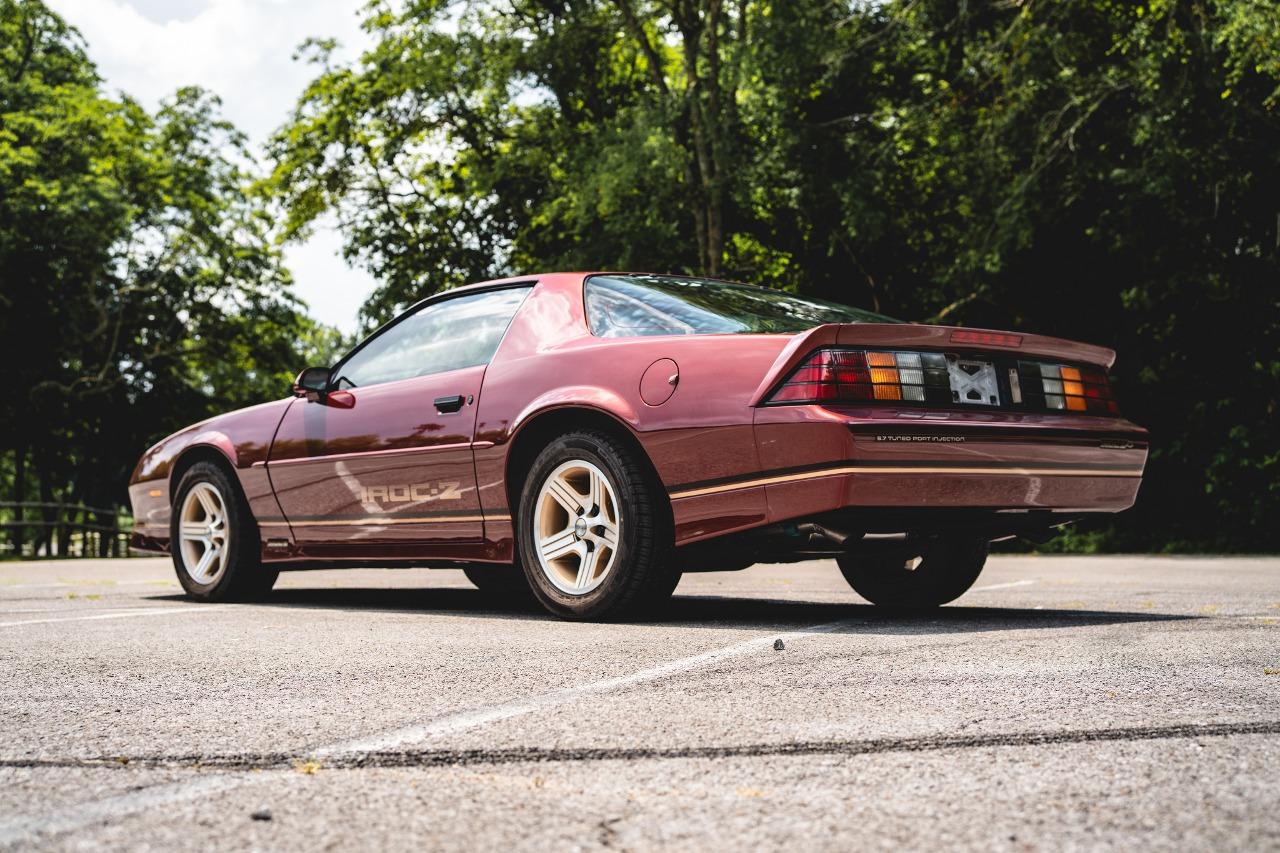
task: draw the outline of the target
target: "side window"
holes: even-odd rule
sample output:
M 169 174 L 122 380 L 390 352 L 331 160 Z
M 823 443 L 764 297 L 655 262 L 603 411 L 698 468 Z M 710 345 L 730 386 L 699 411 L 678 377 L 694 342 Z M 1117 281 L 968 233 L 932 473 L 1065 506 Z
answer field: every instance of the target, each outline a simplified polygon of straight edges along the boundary
M 528 287 L 516 287 L 458 297 L 423 307 L 366 343 L 339 366 L 337 384 L 341 387 L 360 387 L 453 370 L 487 363 L 493 356 L 513 316 L 528 292 Z

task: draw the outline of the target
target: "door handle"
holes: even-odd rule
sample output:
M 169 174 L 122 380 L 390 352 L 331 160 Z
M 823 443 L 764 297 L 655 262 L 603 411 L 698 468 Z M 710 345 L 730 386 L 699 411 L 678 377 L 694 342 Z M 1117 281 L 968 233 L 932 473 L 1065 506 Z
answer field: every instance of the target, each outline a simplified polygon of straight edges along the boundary
M 454 395 L 435 398 L 434 403 L 438 412 L 443 413 L 449 413 L 456 412 L 460 410 L 465 400 L 464 395 Z

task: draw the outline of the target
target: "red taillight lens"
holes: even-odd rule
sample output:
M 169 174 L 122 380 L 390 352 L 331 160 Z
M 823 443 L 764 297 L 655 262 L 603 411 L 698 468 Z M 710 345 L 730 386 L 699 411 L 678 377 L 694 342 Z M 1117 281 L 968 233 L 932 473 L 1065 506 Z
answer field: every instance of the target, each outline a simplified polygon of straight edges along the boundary
M 772 404 L 900 402 L 933 405 L 997 405 L 1014 409 L 1113 415 L 1119 414 L 1106 374 L 1096 367 L 1007 359 L 996 356 L 960 357 L 938 353 L 907 351 L 873 351 L 830 348 L 819 350 L 810 355 L 767 400 Z M 971 391 L 962 399 L 965 388 L 972 384 L 971 377 L 990 373 L 994 367 L 1001 377 L 997 388 L 995 378 L 979 398 Z M 952 372 L 958 389 L 953 391 Z
M 939 353 L 872 351 L 825 349 L 816 352 L 800 365 L 769 400 L 774 403 L 807 403 L 886 401 L 909 401 L 945 404 L 952 401 L 945 356 Z
M 1118 414 L 1118 406 L 1114 399 L 1107 376 L 1101 371 L 1090 367 L 1079 368 L 1068 365 L 1022 361 L 1017 365 L 1021 400 L 1014 400 L 1031 408 L 1100 414 Z

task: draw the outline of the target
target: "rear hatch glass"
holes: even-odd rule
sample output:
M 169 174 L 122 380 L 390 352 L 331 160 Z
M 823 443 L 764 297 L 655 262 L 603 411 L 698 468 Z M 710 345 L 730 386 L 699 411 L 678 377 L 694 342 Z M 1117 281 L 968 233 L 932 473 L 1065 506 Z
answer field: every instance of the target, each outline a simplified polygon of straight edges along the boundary
M 599 337 L 618 337 L 668 335 L 775 333 L 794 333 L 828 323 L 901 323 L 895 319 L 853 307 L 758 286 L 704 279 L 654 275 L 597 275 L 586 281 L 585 299 L 588 322 L 592 333 Z

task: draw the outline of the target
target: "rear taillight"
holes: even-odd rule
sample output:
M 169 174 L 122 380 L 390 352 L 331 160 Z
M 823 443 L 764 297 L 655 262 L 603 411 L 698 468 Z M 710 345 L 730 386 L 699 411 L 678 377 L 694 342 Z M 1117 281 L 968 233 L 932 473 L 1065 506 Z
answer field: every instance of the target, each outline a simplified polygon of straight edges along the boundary
M 962 406 L 1000 406 L 1021 410 L 1119 414 L 1105 373 L 1098 368 L 990 356 L 963 357 L 936 352 L 864 350 L 829 348 L 813 352 L 768 399 L 769 404 L 825 404 L 895 402 Z
M 1102 371 L 1093 368 L 1041 362 L 1019 361 L 1017 373 L 1021 402 L 1032 408 L 1106 414 L 1118 414 L 1118 408 L 1111 391 L 1107 377 Z
M 806 403 L 896 401 L 925 402 L 943 404 L 952 402 L 946 359 L 942 353 L 869 351 L 825 349 L 813 353 L 769 399 L 776 403 Z

